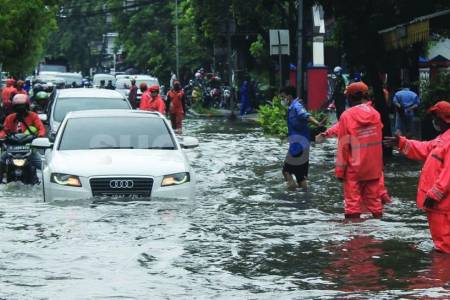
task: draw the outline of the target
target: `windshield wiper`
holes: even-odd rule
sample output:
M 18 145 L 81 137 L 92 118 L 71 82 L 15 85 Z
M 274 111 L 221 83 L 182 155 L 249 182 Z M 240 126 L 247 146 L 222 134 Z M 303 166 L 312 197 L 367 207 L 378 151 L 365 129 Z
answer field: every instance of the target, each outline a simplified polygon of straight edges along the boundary
M 146 149 L 155 150 L 173 150 L 176 148 L 172 147 L 149 147 Z
M 134 147 L 122 147 L 108 146 L 104 146 L 102 147 L 93 147 L 89 148 L 92 150 L 101 149 L 134 149 Z

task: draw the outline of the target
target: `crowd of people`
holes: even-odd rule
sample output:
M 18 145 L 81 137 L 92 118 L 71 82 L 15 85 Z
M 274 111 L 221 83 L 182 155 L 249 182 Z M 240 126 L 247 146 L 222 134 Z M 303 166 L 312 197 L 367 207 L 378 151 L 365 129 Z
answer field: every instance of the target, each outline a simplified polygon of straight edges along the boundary
M 321 144 L 326 138 L 337 137 L 337 146 L 335 176 L 343 184 L 344 196 L 344 211 L 346 219 L 359 219 L 363 213 L 370 212 L 374 218 L 382 218 L 384 205 L 392 201 L 386 189 L 384 179 L 383 147 L 395 147 L 408 158 L 425 162 L 420 176 L 417 197 L 417 206 L 426 212 L 430 230 L 435 247 L 439 251 L 450 254 L 450 102 L 440 101 L 428 110 L 433 119 L 434 128 L 442 134 L 430 141 L 419 141 L 406 138 L 399 129 L 394 137 L 383 137 L 382 132 L 383 126 L 379 112 L 373 107 L 369 97 L 369 88 L 363 81 L 351 83 L 344 90 L 349 107 L 338 112 L 339 118 L 333 126 L 315 137 L 316 142 Z M 310 140 L 308 123 L 321 124 L 308 113 L 293 87 L 286 87 L 281 92 L 281 96 L 288 107 L 289 150 L 283 168 L 283 174 L 289 187 L 300 187 L 305 188 L 308 170 Z M 403 89 L 394 96 L 394 104 L 409 111 L 417 106 L 418 97 L 407 90 Z

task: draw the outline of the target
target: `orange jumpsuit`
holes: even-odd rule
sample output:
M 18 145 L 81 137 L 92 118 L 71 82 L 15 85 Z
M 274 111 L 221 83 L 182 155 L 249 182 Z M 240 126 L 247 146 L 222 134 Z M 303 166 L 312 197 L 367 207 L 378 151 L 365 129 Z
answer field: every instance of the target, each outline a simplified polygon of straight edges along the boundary
M 142 95 L 140 105 L 140 110 L 151 111 L 159 112 L 163 115 L 164 115 L 166 110 L 164 102 L 159 94 L 155 97 L 151 97 L 151 87 L 149 90 Z
M 420 177 L 419 182 L 417 200 L 417 206 L 426 212 L 429 224 L 431 234 L 435 247 L 439 250 L 446 253 L 450 253 L 450 129 L 433 140 L 421 142 L 422 141 L 409 140 L 401 136 L 399 143 L 399 148 L 401 152 L 411 159 L 425 161 Z M 436 205 L 433 209 L 425 208 L 424 203 L 428 197 L 436 201 Z
M 382 144 L 382 126 L 380 115 L 371 105 L 362 104 L 353 107 L 344 112 L 341 116 L 339 123 L 338 134 L 338 151 L 336 161 L 336 177 L 343 179 L 344 183 L 345 213 L 346 216 L 359 216 L 363 211 L 364 206 L 376 217 L 380 217 L 382 213 L 383 207 L 382 202 L 379 196 L 380 184 L 380 180 L 383 171 Z

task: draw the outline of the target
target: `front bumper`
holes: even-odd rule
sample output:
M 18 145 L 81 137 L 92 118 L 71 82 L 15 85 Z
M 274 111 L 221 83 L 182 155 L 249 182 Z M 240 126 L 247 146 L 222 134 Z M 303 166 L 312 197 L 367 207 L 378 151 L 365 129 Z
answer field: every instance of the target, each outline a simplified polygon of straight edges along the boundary
M 91 178 L 84 177 L 80 177 L 82 187 L 75 187 L 65 186 L 50 182 L 50 178 L 46 176 L 44 179 L 44 196 L 46 202 L 61 201 L 88 200 L 94 199 L 91 188 L 90 181 Z M 161 187 L 162 177 L 157 177 L 152 179 L 154 180 L 150 199 L 142 199 L 140 200 L 166 199 L 192 200 L 195 195 L 195 182 L 193 178 L 191 178 L 191 182 L 175 186 Z M 117 176 L 113 177 L 117 179 Z M 132 177 L 131 175 L 126 177 Z M 106 202 L 109 199 L 105 199 Z

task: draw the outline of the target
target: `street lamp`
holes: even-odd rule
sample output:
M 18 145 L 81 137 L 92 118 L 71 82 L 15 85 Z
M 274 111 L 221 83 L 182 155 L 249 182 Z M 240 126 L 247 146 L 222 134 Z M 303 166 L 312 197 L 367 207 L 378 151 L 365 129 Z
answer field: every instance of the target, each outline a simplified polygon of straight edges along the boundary
M 179 78 L 179 65 L 180 61 L 179 52 L 179 29 L 178 10 L 178 0 L 175 0 L 175 9 L 176 27 L 176 75 L 178 80 Z

